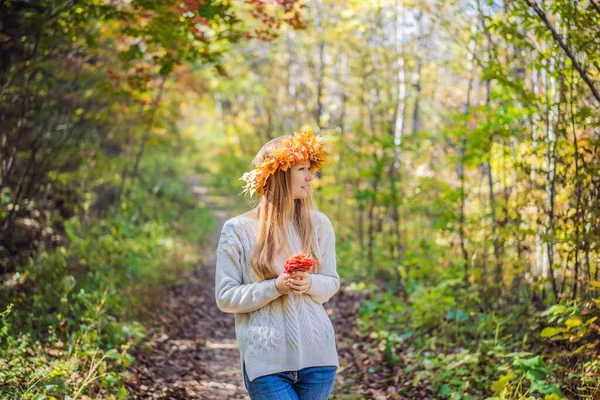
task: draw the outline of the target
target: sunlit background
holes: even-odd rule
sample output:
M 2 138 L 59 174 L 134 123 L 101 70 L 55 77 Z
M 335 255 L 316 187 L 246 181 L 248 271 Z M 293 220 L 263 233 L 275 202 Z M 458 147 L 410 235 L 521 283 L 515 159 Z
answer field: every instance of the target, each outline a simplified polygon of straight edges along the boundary
M 599 250 L 600 232 L 600 9 L 596 0 L 426 1 L 251 0 L 230 2 L 202 0 L 164 1 L 0 1 L 0 394 L 6 398 L 128 398 L 127 370 L 135 361 L 132 350 L 146 341 L 148 311 L 181 277 L 209 261 L 223 216 L 233 217 L 255 204 L 241 195 L 241 177 L 263 143 L 275 137 L 309 128 L 327 137 L 330 161 L 313 185 L 319 209 L 330 217 L 337 235 L 338 268 L 345 290 L 362 296 L 355 327 L 372 362 L 357 367 L 379 377 L 377 394 L 350 367 L 334 391 L 335 399 L 400 398 L 414 387 L 426 388 L 431 399 L 597 398 L 600 394 Z

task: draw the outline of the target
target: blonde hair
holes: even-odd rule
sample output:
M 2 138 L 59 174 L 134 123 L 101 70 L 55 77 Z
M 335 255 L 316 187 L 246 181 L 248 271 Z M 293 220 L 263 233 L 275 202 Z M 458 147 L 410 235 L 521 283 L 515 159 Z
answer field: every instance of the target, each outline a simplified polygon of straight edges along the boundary
M 291 168 L 285 171 L 279 170 L 270 176 L 265 187 L 264 195 L 260 197 L 254 208 L 247 213 L 258 219 L 258 229 L 256 242 L 250 256 L 250 265 L 260 281 L 276 278 L 279 274 L 278 269 L 273 265 L 275 257 L 275 249 L 282 250 L 289 245 L 284 226 L 285 220 L 291 220 L 301 239 L 302 252 L 313 256 L 317 261 L 311 272 L 318 273 L 320 269 L 320 262 L 312 246 L 314 229 L 313 222 L 311 216 L 311 210 L 317 210 L 316 202 L 311 189 L 305 199 L 294 199 L 292 194 L 291 175 Z M 268 158 L 273 150 L 278 147 L 283 139 L 290 137 L 288 134 L 271 140 L 261 148 L 251 164 L 254 168 Z

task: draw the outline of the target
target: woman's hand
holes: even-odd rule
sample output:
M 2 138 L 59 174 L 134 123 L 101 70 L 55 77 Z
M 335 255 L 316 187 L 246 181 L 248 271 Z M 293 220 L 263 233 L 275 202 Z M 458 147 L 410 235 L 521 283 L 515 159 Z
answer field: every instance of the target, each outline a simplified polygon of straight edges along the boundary
M 285 282 L 289 289 L 289 293 L 297 294 L 301 294 L 307 292 L 310 288 L 312 283 L 312 279 L 309 273 L 297 271 L 289 275 Z
M 288 277 L 291 276 L 286 273 L 282 273 L 276 278 L 276 282 L 275 283 L 277 291 L 281 294 L 288 294 L 290 293 L 290 289 L 288 284 L 287 283 Z

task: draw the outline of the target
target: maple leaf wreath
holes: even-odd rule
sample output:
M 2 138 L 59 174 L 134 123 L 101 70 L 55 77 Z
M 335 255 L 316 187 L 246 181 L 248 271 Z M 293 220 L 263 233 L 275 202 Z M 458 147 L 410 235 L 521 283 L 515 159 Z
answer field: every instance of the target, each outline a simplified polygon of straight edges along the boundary
M 281 146 L 273 150 L 269 156 L 253 170 L 244 174 L 239 180 L 245 181 L 244 190 L 240 193 L 249 194 L 251 198 L 256 192 L 260 196 L 264 195 L 265 187 L 269 177 L 279 169 L 286 171 L 297 162 L 310 161 L 310 165 L 309 169 L 311 173 L 319 170 L 328 163 L 327 157 L 328 155 L 324 148 L 325 137 L 320 135 L 315 136 L 312 130 L 302 132 L 294 132 L 294 136 L 281 140 Z

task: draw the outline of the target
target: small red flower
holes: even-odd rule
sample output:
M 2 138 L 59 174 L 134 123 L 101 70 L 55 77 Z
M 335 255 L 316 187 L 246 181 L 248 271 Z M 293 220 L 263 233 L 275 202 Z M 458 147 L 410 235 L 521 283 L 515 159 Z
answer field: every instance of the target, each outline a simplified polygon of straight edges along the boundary
M 298 271 L 305 272 L 309 272 L 315 264 L 316 262 L 315 258 L 309 255 L 300 252 L 295 254 L 291 256 L 286 259 L 285 264 L 284 270 L 286 274 L 291 274 Z

